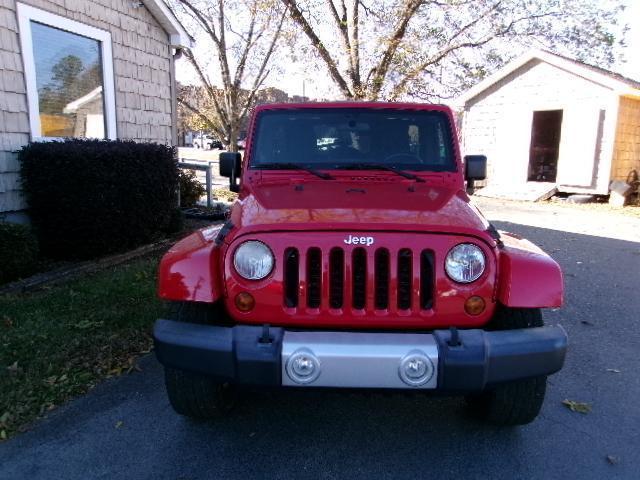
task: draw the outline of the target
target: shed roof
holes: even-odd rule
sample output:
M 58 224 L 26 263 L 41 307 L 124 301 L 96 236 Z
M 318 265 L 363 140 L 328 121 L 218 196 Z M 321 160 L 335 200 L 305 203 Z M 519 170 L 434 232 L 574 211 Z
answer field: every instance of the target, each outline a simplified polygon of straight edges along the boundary
M 489 88 L 519 68 L 532 61 L 537 60 L 547 63 L 608 88 L 621 95 L 640 96 L 640 82 L 623 76 L 617 73 L 544 50 L 533 49 L 508 63 L 496 72 L 474 86 L 457 98 L 455 103 L 463 105 Z
M 178 48 L 192 48 L 194 45 L 194 38 L 189 34 L 173 12 L 163 0 L 143 0 L 141 1 L 170 36 L 170 40 L 171 46 Z

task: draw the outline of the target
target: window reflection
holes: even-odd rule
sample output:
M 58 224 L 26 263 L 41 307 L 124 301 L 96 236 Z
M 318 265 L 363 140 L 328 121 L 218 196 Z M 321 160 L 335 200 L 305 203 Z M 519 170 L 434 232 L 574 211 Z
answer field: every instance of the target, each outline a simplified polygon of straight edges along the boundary
M 68 32 L 32 21 L 31 23 L 41 128 L 41 136 L 46 137 L 72 137 L 105 138 L 105 128 L 101 48 L 99 41 Z

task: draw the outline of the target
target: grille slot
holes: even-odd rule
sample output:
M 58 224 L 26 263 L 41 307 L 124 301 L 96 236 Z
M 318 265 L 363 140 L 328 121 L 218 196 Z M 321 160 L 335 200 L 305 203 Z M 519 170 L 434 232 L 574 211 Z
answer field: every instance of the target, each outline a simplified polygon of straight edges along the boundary
M 389 305 L 389 292 L 390 270 L 389 259 L 390 261 L 389 250 L 380 248 L 375 253 L 375 308 L 379 310 L 387 309 Z
M 424 310 L 430 309 L 433 307 L 434 293 L 434 284 L 435 286 L 434 277 L 434 255 L 432 251 L 426 250 L 421 251 L 420 268 L 420 307 Z
M 311 308 L 316 308 L 320 307 L 321 299 L 322 266 L 322 254 L 320 248 L 310 248 L 307 253 L 307 305 Z
M 398 287 L 397 296 L 398 308 L 402 310 L 411 309 L 412 291 L 412 252 L 408 249 L 401 249 L 398 254 L 398 266 L 397 279 Z
M 329 258 L 329 304 L 331 308 L 336 309 L 342 308 L 344 300 L 344 250 L 337 248 L 331 250 Z
M 357 248 L 353 250 L 352 259 L 352 304 L 354 309 L 364 309 L 366 305 L 366 293 L 367 273 L 366 262 L 367 264 L 366 251 L 362 248 Z
M 299 267 L 299 253 L 297 249 L 293 248 L 286 248 L 284 255 L 284 303 L 286 307 L 292 308 L 298 306 Z
M 318 247 L 300 250 L 294 247 L 289 247 L 284 251 L 283 266 L 284 306 L 288 308 L 306 307 L 314 309 L 326 308 L 341 309 L 346 307 L 361 310 L 365 309 L 413 311 L 434 309 L 435 297 L 435 254 L 432 249 L 414 250 L 407 248 L 395 251 L 382 247 L 370 252 L 361 247 L 356 247 L 352 251 L 335 246 L 325 253 Z M 300 296 L 301 282 L 305 282 L 304 295 Z M 323 305 L 323 295 L 328 297 Z M 369 295 L 373 304 L 367 303 Z

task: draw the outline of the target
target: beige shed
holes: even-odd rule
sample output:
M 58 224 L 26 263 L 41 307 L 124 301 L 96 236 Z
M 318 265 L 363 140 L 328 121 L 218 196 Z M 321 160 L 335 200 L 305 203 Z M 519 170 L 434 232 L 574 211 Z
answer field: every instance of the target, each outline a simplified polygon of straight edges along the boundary
M 513 61 L 463 94 L 456 103 L 462 112 L 462 143 L 465 154 L 485 154 L 488 158 L 487 190 L 498 196 L 519 198 L 522 192 L 534 190 L 608 195 L 610 182 L 640 174 L 640 83 L 612 72 L 544 51 L 534 50 Z

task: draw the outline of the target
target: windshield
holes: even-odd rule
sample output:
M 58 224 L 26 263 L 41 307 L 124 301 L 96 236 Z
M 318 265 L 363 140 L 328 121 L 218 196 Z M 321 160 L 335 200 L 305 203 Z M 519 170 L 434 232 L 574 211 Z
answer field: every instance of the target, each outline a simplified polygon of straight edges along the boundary
M 420 171 L 456 171 L 451 146 L 451 134 L 448 117 L 445 113 L 436 111 L 415 111 L 409 110 L 336 108 L 332 109 L 278 110 L 262 112 L 259 116 L 251 157 L 251 167 L 260 168 L 275 163 L 295 163 L 318 169 L 330 169 L 353 168 L 361 165 L 363 170 L 372 169 L 377 164 L 387 165 L 398 169 Z

